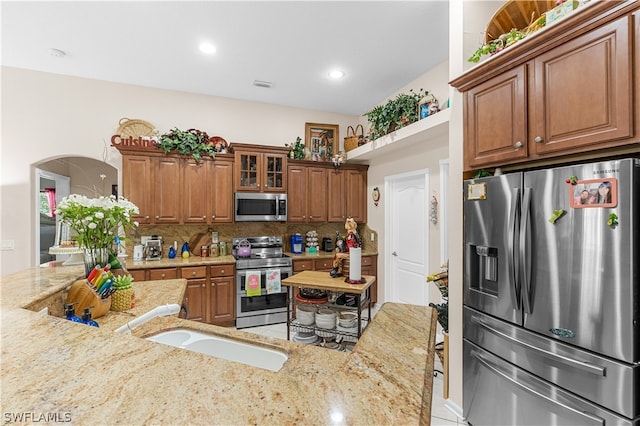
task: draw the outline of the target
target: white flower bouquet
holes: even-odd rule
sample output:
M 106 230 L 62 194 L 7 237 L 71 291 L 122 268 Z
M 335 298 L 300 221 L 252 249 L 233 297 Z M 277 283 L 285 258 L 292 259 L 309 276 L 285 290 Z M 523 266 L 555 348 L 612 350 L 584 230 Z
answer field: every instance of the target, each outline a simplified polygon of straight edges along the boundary
M 111 248 L 121 228 L 124 233 L 128 229 L 132 229 L 138 226 L 137 222 L 132 221 L 131 217 L 139 212 L 138 206 L 123 197 L 110 196 L 106 197 L 92 198 L 77 194 L 73 194 L 61 200 L 56 209 L 56 214 L 76 232 L 79 246 L 87 249 L 102 248 Z

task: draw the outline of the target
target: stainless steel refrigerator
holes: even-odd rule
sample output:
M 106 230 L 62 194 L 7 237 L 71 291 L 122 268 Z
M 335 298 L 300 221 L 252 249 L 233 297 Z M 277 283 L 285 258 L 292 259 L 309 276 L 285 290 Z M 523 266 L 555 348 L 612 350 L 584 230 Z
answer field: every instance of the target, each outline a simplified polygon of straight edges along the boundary
M 464 297 L 463 412 L 471 425 L 640 425 L 640 159 L 620 159 L 473 179 L 464 182 Z

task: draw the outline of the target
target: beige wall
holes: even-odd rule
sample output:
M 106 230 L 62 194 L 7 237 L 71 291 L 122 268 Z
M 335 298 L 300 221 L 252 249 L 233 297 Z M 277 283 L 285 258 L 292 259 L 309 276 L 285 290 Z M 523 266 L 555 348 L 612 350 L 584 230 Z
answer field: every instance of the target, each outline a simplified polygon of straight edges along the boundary
M 378 250 L 379 254 L 378 267 L 378 301 L 386 301 L 385 260 L 388 255 L 385 249 L 385 209 L 386 195 L 384 191 L 384 181 L 386 177 L 423 169 L 429 169 L 429 187 L 426 192 L 429 196 L 433 195 L 440 200 L 440 180 L 439 161 L 448 158 L 448 139 L 446 134 L 433 139 L 426 139 L 416 144 L 412 144 L 410 148 L 402 148 L 402 141 L 394 149 L 372 159 L 369 164 L 367 196 L 368 202 L 368 227 L 378 233 Z M 411 89 L 416 91 L 422 88 L 434 94 L 440 103 L 444 104 L 449 96 L 447 83 L 449 69 L 448 62 L 443 62 L 394 94 L 389 97 L 393 97 L 398 93 L 407 93 Z M 440 261 L 440 243 L 441 227 L 440 223 L 434 225 L 429 222 L 429 256 L 426 260 L 428 271 L 439 271 Z M 381 199 L 378 206 L 374 205 L 370 195 L 374 187 L 378 187 L 381 192 Z M 435 286 L 430 285 L 430 300 L 440 301 L 440 294 Z
M 318 111 L 306 110 L 238 100 L 171 91 L 2 67 L 1 94 L 2 107 L 1 118 L 2 125 L 0 154 L 1 172 L 0 204 L 1 208 L 0 240 L 14 240 L 14 249 L 0 252 L 0 275 L 5 275 L 34 266 L 35 218 L 34 166 L 40 162 L 68 156 L 104 160 L 121 171 L 121 158 L 117 150 L 108 146 L 120 119 L 124 117 L 141 119 L 151 122 L 163 133 L 173 127 L 198 129 L 224 137 L 226 141 L 279 146 L 293 142 L 298 135 L 304 139 L 305 122 L 338 124 L 341 132 L 340 140 L 347 126 L 358 122 L 358 117 Z

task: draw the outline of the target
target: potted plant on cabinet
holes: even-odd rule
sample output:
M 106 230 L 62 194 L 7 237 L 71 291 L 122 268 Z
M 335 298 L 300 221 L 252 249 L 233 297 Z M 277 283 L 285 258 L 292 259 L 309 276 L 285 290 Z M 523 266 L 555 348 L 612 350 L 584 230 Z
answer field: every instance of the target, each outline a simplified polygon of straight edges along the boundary
M 198 163 L 204 154 L 214 158 L 215 156 L 215 150 L 213 145 L 209 144 L 209 138 L 206 133 L 195 129 L 190 129 L 186 131 L 179 130 L 178 128 L 173 128 L 168 132 L 161 135 L 156 145 L 166 153 L 174 151 L 183 155 L 190 155 Z

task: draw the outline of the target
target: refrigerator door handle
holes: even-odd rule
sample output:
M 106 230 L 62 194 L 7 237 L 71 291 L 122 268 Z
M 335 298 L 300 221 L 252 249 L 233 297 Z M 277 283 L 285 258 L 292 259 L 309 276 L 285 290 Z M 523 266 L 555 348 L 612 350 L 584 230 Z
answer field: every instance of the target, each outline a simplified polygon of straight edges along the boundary
M 516 235 L 517 227 L 520 215 L 520 188 L 512 188 L 512 192 L 511 203 L 509 212 L 508 235 L 508 247 L 507 262 L 509 278 L 510 283 L 513 285 L 512 300 L 514 308 L 519 311 L 521 308 L 521 301 L 519 280 L 517 278 L 518 265 L 516 263 L 517 258 L 515 246 L 516 244 Z
M 531 288 L 530 289 L 531 265 L 531 237 L 530 233 L 531 223 L 530 211 L 531 197 L 531 188 L 525 188 L 523 194 L 522 211 L 520 221 L 519 248 L 519 262 L 522 281 L 523 307 L 525 313 L 532 313 Z
M 552 403 L 560 406 L 579 415 L 585 416 L 594 422 L 604 426 L 605 424 L 605 420 L 591 413 L 571 407 L 535 389 L 534 389 L 519 381 L 515 380 L 507 374 L 499 370 L 500 369 L 489 362 L 482 354 L 475 350 L 471 350 L 471 355 L 492 372 L 507 380 L 518 387 L 537 396 L 537 397 L 542 398 Z
M 498 336 L 535 351 L 538 352 L 547 357 L 555 360 L 559 360 L 575 368 L 600 376 L 606 376 L 606 368 L 590 363 L 569 358 L 538 347 L 501 331 L 494 328 L 478 317 L 473 317 L 472 322 L 484 328 L 490 332 Z

